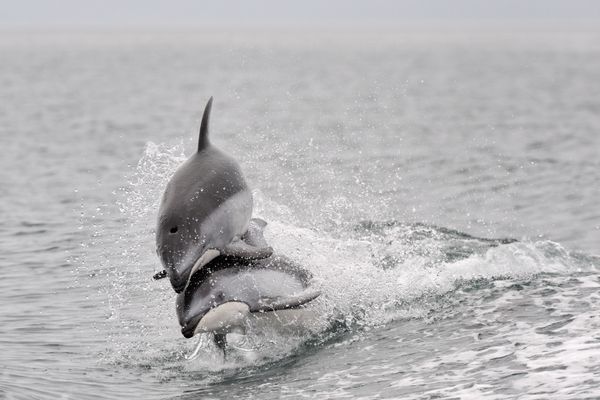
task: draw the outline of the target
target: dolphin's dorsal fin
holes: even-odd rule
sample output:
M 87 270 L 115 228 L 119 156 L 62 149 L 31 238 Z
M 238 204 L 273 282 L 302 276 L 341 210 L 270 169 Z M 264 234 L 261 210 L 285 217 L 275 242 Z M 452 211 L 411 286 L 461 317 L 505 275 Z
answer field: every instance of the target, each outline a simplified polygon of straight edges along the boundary
M 211 109 L 212 107 L 213 97 L 211 96 L 205 108 L 202 119 L 199 134 L 198 148 L 198 152 L 199 152 L 206 148 L 209 144 L 208 135 Z

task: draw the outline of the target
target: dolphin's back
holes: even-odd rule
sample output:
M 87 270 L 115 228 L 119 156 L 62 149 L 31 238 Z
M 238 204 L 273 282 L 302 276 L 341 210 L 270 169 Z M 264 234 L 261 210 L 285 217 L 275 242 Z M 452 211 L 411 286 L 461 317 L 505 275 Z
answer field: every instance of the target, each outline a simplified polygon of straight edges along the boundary
M 228 199 L 238 193 L 249 190 L 239 166 L 235 160 L 214 147 L 210 146 L 199 153 L 196 153 L 185 162 L 176 172 L 169 183 L 165 191 L 159 212 L 160 216 L 173 210 L 177 210 L 180 215 L 182 210 L 186 210 L 191 214 L 200 219 L 204 218 Z

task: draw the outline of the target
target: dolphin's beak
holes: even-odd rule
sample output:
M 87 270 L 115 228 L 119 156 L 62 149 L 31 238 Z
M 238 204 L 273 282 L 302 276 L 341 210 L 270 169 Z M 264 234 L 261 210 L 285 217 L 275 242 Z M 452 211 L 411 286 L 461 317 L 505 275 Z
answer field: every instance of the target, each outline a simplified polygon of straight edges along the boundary
M 190 266 L 190 264 L 184 265 L 180 268 L 175 267 L 167 269 L 171 284 L 177 294 L 183 292 L 187 287 L 193 274 L 221 254 L 217 249 L 208 249 L 202 253 L 202 255 L 196 260 L 194 264 Z
M 199 322 L 203 317 L 205 315 L 198 315 L 191 319 L 182 327 L 181 332 L 184 337 L 189 339 L 190 338 L 194 336 L 196 332 L 195 332 Z
M 176 293 L 180 293 L 184 291 L 187 285 L 189 278 L 191 274 L 192 267 L 189 267 L 181 271 L 174 268 L 170 270 L 168 274 L 170 279 L 171 284 Z

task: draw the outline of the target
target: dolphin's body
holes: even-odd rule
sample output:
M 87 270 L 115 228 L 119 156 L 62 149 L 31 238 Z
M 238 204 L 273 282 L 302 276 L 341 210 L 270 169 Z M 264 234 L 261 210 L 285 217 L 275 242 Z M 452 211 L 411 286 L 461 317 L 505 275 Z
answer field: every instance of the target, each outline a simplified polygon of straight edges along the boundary
M 185 291 L 177 296 L 177 313 L 183 334 L 187 339 L 197 333 L 208 332 L 214 334 L 217 342 L 223 343 L 226 333 L 237 330 L 244 330 L 249 318 L 255 315 L 282 313 L 282 310 L 300 310 L 307 303 L 319 296 L 320 292 L 310 287 L 311 274 L 288 258 L 276 255 L 263 259 L 246 261 L 221 256 L 215 259 L 201 270 L 195 273 Z M 265 224 L 262 220 L 253 219 L 243 240 L 252 246 L 262 247 L 266 244 L 262 236 L 262 229 Z
M 188 284 L 191 276 L 214 258 L 221 255 L 246 259 L 259 259 L 269 257 L 273 250 L 266 245 L 260 248 L 251 246 L 240 239 L 248 229 L 253 207 L 252 196 L 237 162 L 232 158 L 210 144 L 208 137 L 208 128 L 212 101 L 211 97 L 205 109 L 201 125 L 197 152 L 179 167 L 169 182 L 164 193 L 160 207 L 156 235 L 157 252 L 163 264 L 172 286 L 177 293 L 182 292 Z

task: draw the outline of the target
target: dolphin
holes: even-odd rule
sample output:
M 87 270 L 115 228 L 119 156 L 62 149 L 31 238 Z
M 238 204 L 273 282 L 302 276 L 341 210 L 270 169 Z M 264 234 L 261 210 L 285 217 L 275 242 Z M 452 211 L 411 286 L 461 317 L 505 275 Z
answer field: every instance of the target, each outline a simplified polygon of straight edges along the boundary
M 177 295 L 176 310 L 183 337 L 189 338 L 198 333 L 208 332 L 214 334 L 215 341 L 220 347 L 224 347 L 226 334 L 235 331 L 244 331 L 249 318 L 253 315 L 262 315 L 277 311 L 302 309 L 305 305 L 319 296 L 320 292 L 310 286 L 312 275 L 293 261 L 281 255 L 273 255 L 267 258 L 250 260 L 220 256 L 195 273 L 185 291 Z M 243 239 L 250 245 L 265 245 L 262 230 L 267 223 L 258 219 L 252 219 L 248 232 Z
M 209 122 L 213 98 L 211 97 L 205 108 L 201 124 L 197 151 L 177 169 L 167 185 L 161 201 L 156 232 L 157 253 L 160 258 L 173 289 L 178 293 L 183 292 L 187 286 L 191 276 L 217 256 L 225 256 L 250 260 L 271 257 L 273 250 L 263 242 L 259 247 L 251 245 L 241 239 L 248 229 L 253 207 L 253 199 L 239 166 L 235 160 L 212 145 L 209 140 Z
M 230 264 L 223 269 L 221 261 L 214 261 L 208 266 L 206 275 L 203 280 L 194 278 L 186 290 L 177 296 L 177 313 L 183 336 L 189 338 L 200 332 L 226 333 L 237 327 L 241 327 L 243 322 L 239 317 L 245 317 L 253 313 L 260 313 L 297 308 L 317 298 L 321 293 L 309 287 L 309 274 L 304 270 L 295 266 L 288 258 L 280 255 L 274 255 L 266 259 L 251 261 L 249 265 L 233 265 L 228 261 L 224 262 Z

